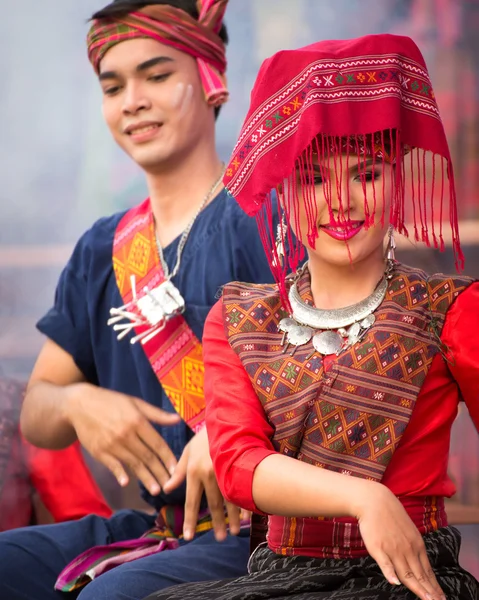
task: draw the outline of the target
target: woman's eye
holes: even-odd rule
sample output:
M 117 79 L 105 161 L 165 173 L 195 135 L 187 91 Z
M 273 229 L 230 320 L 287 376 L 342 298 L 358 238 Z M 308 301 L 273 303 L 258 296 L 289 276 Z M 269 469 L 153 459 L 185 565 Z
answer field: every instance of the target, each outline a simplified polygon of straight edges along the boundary
M 305 178 L 305 180 L 307 185 L 313 185 L 317 186 L 323 184 L 324 180 L 323 179 L 320 175 L 314 175 L 314 177 L 308 176 L 308 174 Z M 302 177 L 298 176 L 298 181 L 301 182 L 301 178 Z
M 369 182 L 377 180 L 380 176 L 380 172 L 376 170 L 372 170 L 370 171 L 366 171 L 362 173 L 359 173 L 354 179 L 354 181 L 361 182 Z

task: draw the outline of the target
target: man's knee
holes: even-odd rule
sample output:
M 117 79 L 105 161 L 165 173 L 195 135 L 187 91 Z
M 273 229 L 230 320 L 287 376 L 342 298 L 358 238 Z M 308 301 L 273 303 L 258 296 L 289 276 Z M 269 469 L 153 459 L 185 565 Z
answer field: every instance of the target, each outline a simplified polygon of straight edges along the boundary
M 155 591 L 181 583 L 180 577 L 166 574 L 162 572 L 161 564 L 161 555 L 156 556 L 160 561 L 153 569 L 148 558 L 121 565 L 103 574 L 86 586 L 78 596 L 77 600 L 142 600 Z M 182 569 L 187 568 L 183 564 Z
M 143 600 L 148 593 L 144 594 L 141 591 L 143 587 L 141 581 L 135 582 L 135 577 L 130 573 L 123 573 L 120 567 L 115 569 L 102 575 L 97 579 L 88 584 L 80 593 L 77 600 Z
M 35 583 L 35 577 L 37 573 L 36 563 L 32 549 L 28 547 L 28 538 L 19 531 L 0 533 L 0 598 L 8 598 L 14 600 L 17 598 L 27 598 Z
M 0 583 L 6 578 L 18 572 L 23 573 L 27 576 L 29 572 L 27 564 L 32 561 L 32 552 L 28 548 L 28 537 L 24 535 L 19 530 L 5 532 L 0 534 Z

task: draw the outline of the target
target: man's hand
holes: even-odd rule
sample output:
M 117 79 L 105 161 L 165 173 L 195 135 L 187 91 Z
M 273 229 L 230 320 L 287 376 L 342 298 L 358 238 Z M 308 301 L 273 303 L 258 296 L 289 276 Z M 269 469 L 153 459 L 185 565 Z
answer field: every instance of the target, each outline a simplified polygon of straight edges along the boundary
M 157 495 L 168 480 L 176 465 L 176 459 L 169 447 L 150 422 L 162 425 L 173 425 L 179 422 L 179 416 L 162 410 L 136 398 L 121 393 L 103 389 L 84 383 L 71 385 L 65 408 L 65 416 L 75 431 L 80 442 L 89 453 L 112 472 L 122 487 L 128 484 L 127 468 L 133 472 L 143 483 L 152 495 Z
M 234 535 L 238 534 L 240 530 L 241 513 L 240 509 L 233 505 L 225 502 L 219 489 L 210 455 L 206 428 L 203 428 L 186 446 L 172 477 L 164 487 L 165 492 L 169 493 L 180 485 L 186 479 L 186 491 L 185 514 L 183 532 L 185 540 L 191 540 L 194 536 L 203 491 L 205 492 L 212 519 L 216 541 L 223 541 L 227 535 L 227 529 L 224 508 L 226 504 L 230 533 Z

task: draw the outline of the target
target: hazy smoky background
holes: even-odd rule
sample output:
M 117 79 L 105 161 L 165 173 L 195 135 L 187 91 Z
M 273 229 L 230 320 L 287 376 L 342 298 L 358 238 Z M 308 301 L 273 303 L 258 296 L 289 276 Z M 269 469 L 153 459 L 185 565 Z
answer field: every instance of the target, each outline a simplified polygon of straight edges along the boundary
M 142 175 L 134 164 L 113 144 L 102 118 L 100 89 L 87 58 L 85 40 L 90 14 L 104 5 L 101 0 L 27 0 L 3 3 L 0 28 L 0 375 L 27 379 L 42 340 L 33 323 L 51 306 L 57 278 L 78 236 L 99 217 L 138 203 L 146 194 Z M 322 39 L 345 38 L 386 31 L 413 36 L 426 57 L 456 163 L 456 173 L 461 220 L 478 217 L 478 134 L 479 0 L 230 0 L 226 16 L 230 36 L 228 77 L 232 100 L 223 108 L 217 127 L 219 152 L 227 160 L 247 109 L 250 90 L 262 60 L 281 48 L 299 47 Z M 454 270 L 450 252 L 439 258 L 429 251 L 406 251 L 407 259 L 430 269 Z M 465 250 L 468 273 L 479 275 L 476 222 L 472 222 Z M 456 445 L 466 451 L 466 444 L 457 439 Z
M 34 328 L 34 322 L 51 304 L 56 280 L 75 240 L 96 218 L 139 202 L 146 194 L 143 178 L 137 167 L 113 144 L 102 118 L 99 86 L 87 59 L 85 43 L 89 15 L 104 4 L 98 0 L 42 0 L 5 3 L 0 24 L 0 132 L 0 195 L 1 217 L 0 252 L 0 367 L 4 372 L 24 376 L 28 374 L 42 340 Z M 221 155 L 227 159 L 248 107 L 249 93 L 262 60 L 279 49 L 305 45 L 321 39 L 353 37 L 370 33 L 391 32 L 411 35 L 417 41 L 429 64 L 436 92 L 453 149 L 467 178 L 458 177 L 459 186 L 470 196 L 477 191 L 477 42 L 473 34 L 478 2 L 454 0 L 334 0 L 230 0 L 226 18 L 231 40 L 228 51 L 231 100 L 224 108 L 218 122 L 218 145 Z M 476 205 L 463 196 L 463 217 L 474 216 Z

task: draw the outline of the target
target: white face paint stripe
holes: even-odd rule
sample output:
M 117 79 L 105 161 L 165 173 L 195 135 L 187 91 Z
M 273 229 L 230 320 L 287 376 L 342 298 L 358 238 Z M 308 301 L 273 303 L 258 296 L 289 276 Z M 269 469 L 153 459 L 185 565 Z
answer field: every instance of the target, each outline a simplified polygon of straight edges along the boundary
M 186 85 L 182 82 L 179 82 L 177 85 L 172 97 L 172 109 L 179 109 L 179 116 L 182 117 L 184 116 L 190 107 L 193 96 L 193 86 L 190 84 Z
M 172 96 L 172 98 L 171 105 L 173 109 L 178 109 L 181 104 L 183 100 L 185 92 L 185 84 L 182 82 L 177 83 L 177 84 Z

